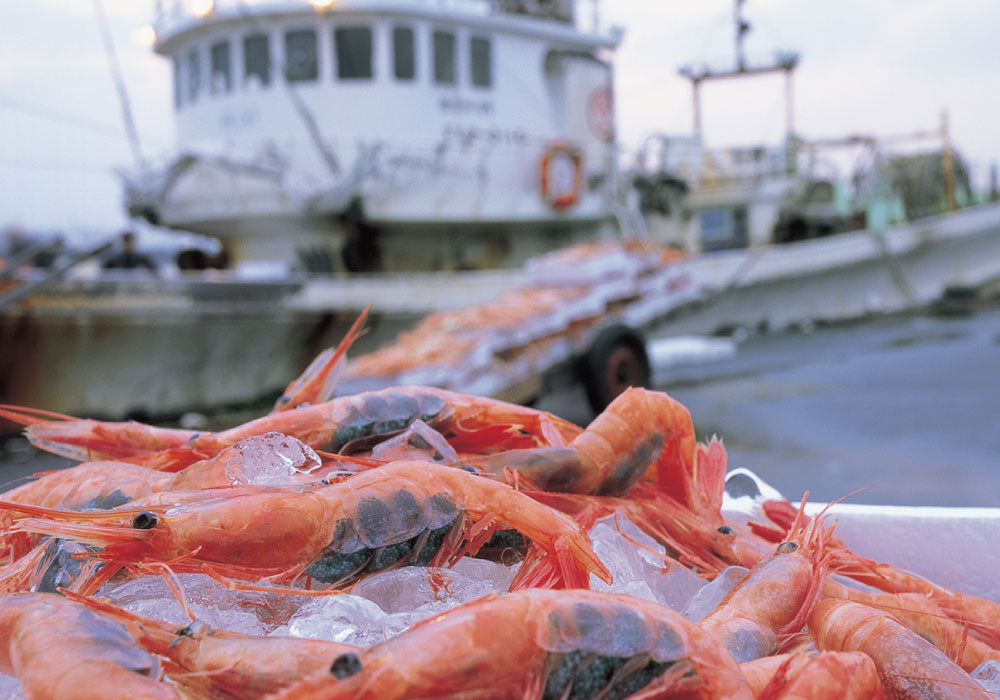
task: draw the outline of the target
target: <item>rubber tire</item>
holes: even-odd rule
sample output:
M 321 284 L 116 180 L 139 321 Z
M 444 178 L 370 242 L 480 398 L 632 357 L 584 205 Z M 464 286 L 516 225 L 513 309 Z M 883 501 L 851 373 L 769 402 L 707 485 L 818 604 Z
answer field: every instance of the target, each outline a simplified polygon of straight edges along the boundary
M 597 335 L 587 352 L 580 358 L 579 377 L 585 389 L 588 400 L 595 413 L 600 413 L 620 393 L 631 386 L 648 388 L 651 382 L 651 369 L 643 335 L 626 325 L 616 324 L 605 328 Z

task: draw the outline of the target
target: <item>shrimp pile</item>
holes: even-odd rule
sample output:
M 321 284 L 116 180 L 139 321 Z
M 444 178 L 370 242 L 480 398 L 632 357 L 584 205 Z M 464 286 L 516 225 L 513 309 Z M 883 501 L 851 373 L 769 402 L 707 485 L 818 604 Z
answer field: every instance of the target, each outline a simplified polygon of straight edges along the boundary
M 581 698 L 989 698 L 997 695 L 978 683 L 1000 664 L 1000 605 L 943 587 L 852 552 L 822 515 L 806 517 L 803 502 L 769 501 L 749 524 L 731 522 L 722 509 L 727 460 L 721 440 L 698 443 L 688 409 L 663 392 L 628 388 L 585 428 L 540 410 L 430 387 L 408 385 L 329 399 L 329 370 L 340 358 L 331 352 L 290 387 L 271 413 L 219 432 L 192 432 L 135 423 L 108 423 L 4 406 L 2 415 L 23 422 L 33 444 L 81 463 L 0 493 L 0 688 L 28 698 Z M 668 579 L 698 589 L 684 600 L 663 586 Z M 641 562 L 641 580 L 619 562 Z
M 684 257 L 682 252 L 649 242 L 630 241 L 580 244 L 532 259 L 526 270 L 528 279 L 524 286 L 507 291 L 495 301 L 471 307 L 431 314 L 391 343 L 354 360 L 342 377 L 346 385 L 432 384 L 449 388 L 468 385 L 471 378 L 486 391 L 503 388 L 530 367 L 543 368 L 560 347 L 615 319 L 622 299 L 668 290 L 680 277 L 672 265 Z

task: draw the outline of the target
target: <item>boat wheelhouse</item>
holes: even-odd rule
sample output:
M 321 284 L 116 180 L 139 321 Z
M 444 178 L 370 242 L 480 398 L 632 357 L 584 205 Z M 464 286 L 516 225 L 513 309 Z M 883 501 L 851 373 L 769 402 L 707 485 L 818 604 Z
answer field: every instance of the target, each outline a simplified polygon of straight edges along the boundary
M 287 0 L 270 2 L 191 0 L 163 0 L 158 7 L 155 50 L 173 62 L 177 149 L 160 167 L 126 176 L 126 198 L 129 211 L 162 225 L 218 236 L 235 260 L 280 260 L 289 267 L 316 271 L 445 270 L 518 265 L 531 255 L 593 236 L 609 220 L 615 184 L 615 147 L 611 55 L 621 35 L 582 29 L 577 24 L 573 1 L 405 0 Z

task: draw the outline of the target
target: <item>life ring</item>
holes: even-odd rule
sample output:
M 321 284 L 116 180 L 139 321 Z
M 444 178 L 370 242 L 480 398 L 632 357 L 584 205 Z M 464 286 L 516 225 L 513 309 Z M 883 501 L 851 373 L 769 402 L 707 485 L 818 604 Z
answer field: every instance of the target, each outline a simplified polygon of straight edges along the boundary
M 578 203 L 583 184 L 583 156 L 579 149 L 567 143 L 559 142 L 549 147 L 541 158 L 540 165 L 540 190 L 543 200 L 555 210 L 562 211 L 573 207 Z M 560 163 L 568 164 L 571 171 L 571 178 L 567 177 L 565 166 Z M 554 172 L 554 168 L 560 168 L 559 172 Z

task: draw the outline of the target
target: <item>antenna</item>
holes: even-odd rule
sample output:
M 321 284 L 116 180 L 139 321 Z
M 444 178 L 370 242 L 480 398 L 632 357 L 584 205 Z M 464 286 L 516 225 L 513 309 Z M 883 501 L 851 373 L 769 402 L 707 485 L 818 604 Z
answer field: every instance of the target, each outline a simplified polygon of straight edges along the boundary
M 776 52 L 774 62 L 769 64 L 753 65 L 746 62 L 744 51 L 744 41 L 752 26 L 743 18 L 742 11 L 745 0 L 734 0 L 735 54 L 735 66 L 731 69 L 716 71 L 706 67 L 696 68 L 689 65 L 683 66 L 677 72 L 691 81 L 693 92 L 694 135 L 700 140 L 702 135 L 700 92 L 700 85 L 703 81 L 779 72 L 785 73 L 786 132 L 790 141 L 794 134 L 794 122 L 792 80 L 793 73 L 798 64 L 799 58 L 798 53 L 783 51 Z

